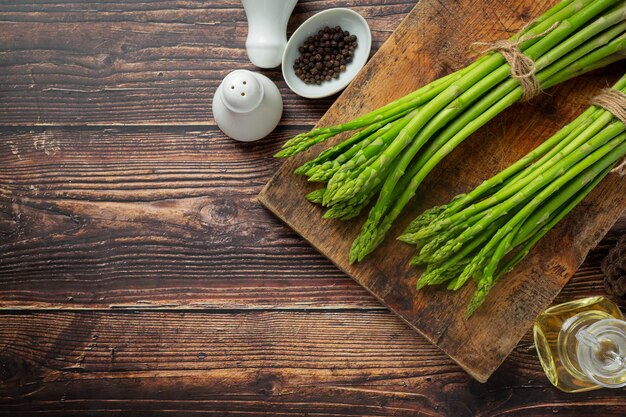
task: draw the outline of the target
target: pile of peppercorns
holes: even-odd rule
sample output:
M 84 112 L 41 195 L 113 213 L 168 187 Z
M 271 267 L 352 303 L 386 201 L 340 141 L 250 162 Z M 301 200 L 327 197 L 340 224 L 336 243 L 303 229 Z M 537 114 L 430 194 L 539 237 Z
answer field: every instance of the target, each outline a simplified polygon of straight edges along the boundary
M 303 45 L 298 48 L 300 55 L 294 62 L 293 68 L 297 76 L 303 81 L 308 84 L 320 84 L 324 81 L 328 81 L 332 78 L 338 78 L 340 73 L 346 71 L 346 65 L 352 61 L 354 55 L 354 51 L 358 45 L 356 36 L 351 34 L 347 31 L 343 31 L 341 27 L 337 26 L 333 28 L 327 26 L 318 31 L 317 35 L 309 36 L 306 40 Z

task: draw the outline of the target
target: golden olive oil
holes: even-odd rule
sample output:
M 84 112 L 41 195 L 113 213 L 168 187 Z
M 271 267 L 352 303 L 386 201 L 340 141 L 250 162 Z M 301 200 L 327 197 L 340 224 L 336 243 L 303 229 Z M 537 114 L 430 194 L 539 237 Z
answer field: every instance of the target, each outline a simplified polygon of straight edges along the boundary
M 608 386 L 619 386 L 626 383 L 626 363 L 621 362 L 626 354 L 626 323 L 617 305 L 603 297 L 591 297 L 573 301 L 549 308 L 537 318 L 534 324 L 534 340 L 541 364 L 546 374 L 553 385 L 565 392 L 581 392 Z M 595 334 L 589 334 L 588 329 L 594 330 Z

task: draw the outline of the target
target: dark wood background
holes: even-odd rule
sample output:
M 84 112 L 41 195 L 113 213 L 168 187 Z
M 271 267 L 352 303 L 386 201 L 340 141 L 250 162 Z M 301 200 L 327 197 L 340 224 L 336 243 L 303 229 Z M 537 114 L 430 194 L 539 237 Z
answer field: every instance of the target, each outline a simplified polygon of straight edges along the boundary
M 254 69 L 245 54 L 246 18 L 238 0 L 129 2 L 32 0 L 0 4 L 0 415 L 75 415 L 356 416 L 591 415 L 619 416 L 626 412 L 624 390 L 601 390 L 575 395 L 561 393 L 549 384 L 539 365 L 529 333 L 487 384 L 480 384 L 404 324 L 258 204 L 255 196 L 281 163 L 271 157 L 284 140 L 313 125 L 337 97 L 320 100 L 302 100 L 288 90 L 278 70 L 261 71 L 278 84 L 286 107 L 281 125 L 270 137 L 253 144 L 239 144 L 223 136 L 210 117 L 211 97 L 220 80 L 234 68 Z M 341 5 L 354 8 L 369 20 L 375 52 L 415 2 L 398 0 L 302 1 L 296 6 L 288 31 L 317 11 Z M 594 251 L 555 302 L 603 293 L 599 262 L 626 228 L 624 216 Z

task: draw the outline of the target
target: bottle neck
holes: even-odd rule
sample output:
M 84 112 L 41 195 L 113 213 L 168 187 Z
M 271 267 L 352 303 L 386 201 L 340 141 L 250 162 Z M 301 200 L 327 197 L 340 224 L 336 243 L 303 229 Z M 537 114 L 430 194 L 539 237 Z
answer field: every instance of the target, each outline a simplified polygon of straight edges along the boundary
M 577 352 L 578 360 L 586 376 L 598 385 L 610 388 L 617 388 L 626 385 L 626 321 L 611 318 L 599 321 L 579 331 L 576 336 L 578 343 Z
M 626 322 L 615 318 L 602 311 L 593 310 L 580 313 L 567 320 L 563 325 L 558 337 L 558 349 L 561 360 L 567 371 L 578 379 L 587 381 L 603 387 L 616 388 L 626 385 Z

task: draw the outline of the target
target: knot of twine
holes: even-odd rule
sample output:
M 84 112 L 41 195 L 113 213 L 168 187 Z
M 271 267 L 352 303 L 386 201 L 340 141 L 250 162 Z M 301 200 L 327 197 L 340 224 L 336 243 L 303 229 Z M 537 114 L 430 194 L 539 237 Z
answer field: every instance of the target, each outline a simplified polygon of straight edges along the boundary
M 537 67 L 535 62 L 528 56 L 523 53 L 519 48 L 521 44 L 529 40 L 540 38 L 547 34 L 556 28 L 560 22 L 555 22 L 548 28 L 542 32 L 534 35 L 526 34 L 513 41 L 505 40 L 500 40 L 492 42 L 476 42 L 472 43 L 472 49 L 480 54 L 484 54 L 495 51 L 501 54 L 510 66 L 511 77 L 518 81 L 522 90 L 522 100 L 528 101 L 537 95 L 542 92 L 541 86 L 536 76 Z M 474 49 L 475 45 L 485 47 L 478 52 Z M 521 28 L 522 33 L 532 22 Z
M 611 113 L 624 124 L 626 125 L 626 94 L 621 91 L 610 88 L 605 88 L 597 95 L 592 100 L 592 104 L 603 108 Z M 626 175 L 626 156 L 620 164 L 610 171 L 614 172 L 622 176 Z

